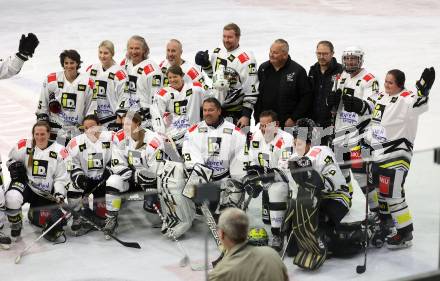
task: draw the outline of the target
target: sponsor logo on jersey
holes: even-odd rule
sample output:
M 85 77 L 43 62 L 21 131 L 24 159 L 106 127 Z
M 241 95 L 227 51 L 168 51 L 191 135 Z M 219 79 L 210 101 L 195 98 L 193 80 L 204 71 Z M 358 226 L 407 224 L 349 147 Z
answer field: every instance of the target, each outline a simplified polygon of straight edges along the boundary
M 398 97 L 393 97 L 390 101 L 390 103 L 395 103 L 398 99 Z
M 186 97 L 187 97 L 193 94 L 193 93 L 192 89 L 188 89 L 186 92 Z
M 269 154 L 263 153 L 259 152 L 261 153 L 258 153 L 258 162 L 260 166 L 267 166 L 269 165 L 269 161 L 270 157 Z
M 129 78 L 127 82 L 128 82 L 128 88 L 129 92 L 134 93 L 136 92 L 137 76 L 131 75 L 129 75 Z M 141 70 L 142 72 L 142 69 Z
M 110 142 L 102 142 L 102 148 L 105 149 L 109 149 L 110 147 Z
M 32 174 L 34 177 L 40 177 L 45 178 L 47 175 L 48 165 L 48 161 L 44 160 L 38 160 L 34 159 L 33 161 Z
M 57 80 L 56 73 L 52 73 L 48 75 L 47 82 L 49 83 L 53 82 Z
M 218 156 L 220 153 L 221 143 L 222 139 L 219 137 L 208 137 L 208 154 L 211 156 Z
M 128 164 L 131 166 L 135 167 L 142 166 L 143 164 L 142 156 L 140 151 L 128 151 Z
M 199 133 L 204 133 L 208 132 L 208 129 L 205 127 L 200 127 L 198 130 Z
M 108 79 L 113 80 L 114 80 L 115 76 L 115 74 L 111 72 L 110 72 L 108 76 Z M 96 84 L 96 81 L 95 82 Z
M 191 67 L 187 73 L 187 75 L 192 79 L 190 80 L 194 80 L 199 74 L 197 70 L 193 67 Z
M 97 70 L 96 69 L 92 69 L 90 72 L 91 77 L 92 76 L 96 76 L 97 74 Z
M 221 49 L 219 48 L 215 48 L 213 52 L 214 53 L 219 53 Z
M 152 86 L 155 87 L 159 87 L 161 84 L 161 80 L 162 80 L 160 75 L 154 75 L 152 79 Z
M 73 93 L 63 93 L 61 97 L 61 104 L 64 109 L 74 111 L 76 108 L 76 101 L 77 95 Z
M 252 147 L 255 148 L 259 148 L 259 141 L 252 141 Z
M 235 56 L 231 54 L 230 54 L 227 59 L 231 62 L 233 62 L 235 58 Z
M 249 75 L 256 75 L 257 73 L 257 69 L 255 63 L 251 63 L 248 65 Z
M 383 175 L 379 175 L 379 189 L 380 193 L 385 194 L 383 195 L 388 195 L 390 191 L 390 177 L 385 176 Z
M 310 153 L 309 155 L 312 157 L 316 157 L 321 151 L 321 149 L 319 148 L 314 148 Z
M 88 155 L 87 162 L 87 166 L 88 170 L 99 170 L 103 168 L 103 157 L 102 153 L 89 153 Z
M 373 111 L 372 116 L 373 121 L 381 122 L 385 108 L 385 105 L 381 104 L 376 104 Z
M 52 159 L 57 159 L 57 153 L 53 151 L 50 151 L 49 153 L 49 157 L 54 158 Z
M 368 82 L 369 81 L 375 77 L 370 73 L 369 73 L 367 74 L 363 77 L 364 80 Z
M 99 98 L 106 99 L 106 95 L 107 83 L 106 81 L 96 80 L 95 83 L 95 88 L 97 92 L 97 97 Z
M 115 73 L 117 74 L 115 74 L 118 79 L 118 80 L 122 80 L 126 78 L 126 74 L 122 71 L 120 70 Z M 109 77 L 110 79 L 110 75 L 109 73 Z
M 19 150 L 24 147 L 26 146 L 26 144 L 27 140 L 25 139 L 23 139 L 19 141 L 17 145 L 18 149 Z
M 247 54 L 243 52 L 243 53 L 238 56 L 239 61 L 242 63 L 243 63 L 249 60 L 250 59 L 248 55 Z
M 80 84 L 78 84 L 78 91 L 85 91 L 86 89 L 86 85 Z
M 233 131 L 233 129 L 229 128 L 224 128 L 223 131 L 223 133 L 232 135 Z
M 85 143 L 80 145 L 79 146 L 79 151 L 81 152 L 85 150 L 86 148 L 86 144 Z
M 333 159 L 329 154 L 324 160 L 325 163 L 328 164 L 334 163 Z
M 186 106 L 188 102 L 188 100 L 184 100 L 180 101 L 175 101 L 174 104 L 174 110 L 175 114 L 179 115 L 186 114 Z
M 144 69 L 143 68 L 145 74 L 147 75 L 152 72 L 154 71 L 154 67 L 150 64 L 149 64 L 145 66 Z
M 142 68 L 138 68 L 137 70 L 137 74 L 142 74 L 143 70 Z
M 57 82 L 57 84 L 58 88 L 62 89 L 64 86 L 64 82 Z

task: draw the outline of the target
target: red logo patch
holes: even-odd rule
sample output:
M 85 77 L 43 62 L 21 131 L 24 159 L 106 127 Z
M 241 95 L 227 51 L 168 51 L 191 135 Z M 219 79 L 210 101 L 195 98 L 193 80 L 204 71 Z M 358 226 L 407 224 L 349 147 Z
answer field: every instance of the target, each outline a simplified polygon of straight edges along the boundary
M 245 53 L 243 53 L 239 55 L 238 58 L 239 59 L 241 63 L 243 63 L 249 60 L 250 59 L 248 55 Z
M 118 79 L 118 80 L 122 80 L 125 79 L 126 76 L 124 72 L 120 70 L 121 71 L 116 72 L 116 74 L 115 74 Z
M 187 75 L 192 79 L 190 80 L 194 80 L 198 75 L 199 74 L 196 69 L 192 67 L 187 73 Z
M 158 93 L 160 96 L 164 96 L 167 92 L 163 87 Z
M 369 73 L 363 77 L 364 80 L 368 82 L 370 80 L 374 78 L 374 76 L 370 73 Z
M 350 153 L 350 155 L 351 161 L 355 161 L 351 164 L 352 168 L 358 169 L 362 168 L 362 163 L 361 150 L 352 150 Z
M 321 149 L 319 148 L 315 148 L 310 152 L 309 156 L 314 157 L 316 157 L 321 151 Z
M 18 150 L 19 150 L 24 147 L 26 146 L 26 144 L 27 140 L 25 139 L 23 139 L 19 141 L 18 144 Z
M 148 65 L 144 67 L 144 73 L 147 75 L 152 72 L 154 71 L 154 69 L 152 65 L 150 64 L 148 64 Z
M 52 73 L 48 75 L 48 83 L 49 83 L 53 82 L 57 80 L 56 75 L 56 73 Z
M 381 175 L 379 177 L 379 189 L 380 193 L 385 194 L 389 194 L 390 177 L 385 176 Z

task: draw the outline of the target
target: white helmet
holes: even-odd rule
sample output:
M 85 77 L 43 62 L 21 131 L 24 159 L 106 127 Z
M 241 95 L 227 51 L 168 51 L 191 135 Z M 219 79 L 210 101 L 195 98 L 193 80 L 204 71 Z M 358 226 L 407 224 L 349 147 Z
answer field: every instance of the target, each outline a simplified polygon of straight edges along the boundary
M 344 70 L 349 73 L 353 73 L 357 71 L 362 67 L 364 54 L 363 50 L 360 47 L 354 46 L 346 48 L 343 52 L 342 57 L 342 65 Z M 356 65 L 347 65 L 346 62 L 346 58 L 350 56 L 358 57 L 358 61 Z

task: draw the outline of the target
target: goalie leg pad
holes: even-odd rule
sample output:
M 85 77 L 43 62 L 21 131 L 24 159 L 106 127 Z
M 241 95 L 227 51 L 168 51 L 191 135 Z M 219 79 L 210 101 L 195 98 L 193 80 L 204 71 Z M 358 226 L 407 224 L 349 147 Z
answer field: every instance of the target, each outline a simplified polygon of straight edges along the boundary
M 283 182 L 275 182 L 269 186 L 267 194 L 268 194 L 269 204 L 269 215 L 271 227 L 273 230 L 276 229 L 278 233 L 287 210 L 288 188 L 287 183 Z

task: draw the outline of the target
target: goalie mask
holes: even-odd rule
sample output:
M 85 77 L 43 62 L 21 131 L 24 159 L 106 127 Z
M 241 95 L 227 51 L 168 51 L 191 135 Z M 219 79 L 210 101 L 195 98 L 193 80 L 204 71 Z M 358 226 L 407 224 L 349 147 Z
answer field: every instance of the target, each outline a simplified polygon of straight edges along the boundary
M 224 78 L 228 81 L 230 89 L 231 88 L 236 88 L 236 86 L 240 81 L 240 77 L 237 71 L 234 69 L 230 67 L 226 67 L 226 68 L 224 71 Z
M 363 61 L 364 53 L 362 49 L 358 47 L 348 47 L 343 51 L 342 58 L 342 62 L 343 70 L 351 74 L 357 72 L 362 67 L 363 63 Z
M 222 182 L 221 186 L 220 201 L 219 208 L 220 206 L 220 211 L 227 208 L 231 207 L 240 208 L 244 200 L 244 191 L 241 183 L 236 180 L 232 179 L 227 179 L 226 181 Z
M 248 233 L 248 243 L 255 246 L 267 246 L 268 244 L 268 235 L 265 229 L 263 228 L 251 228 Z

